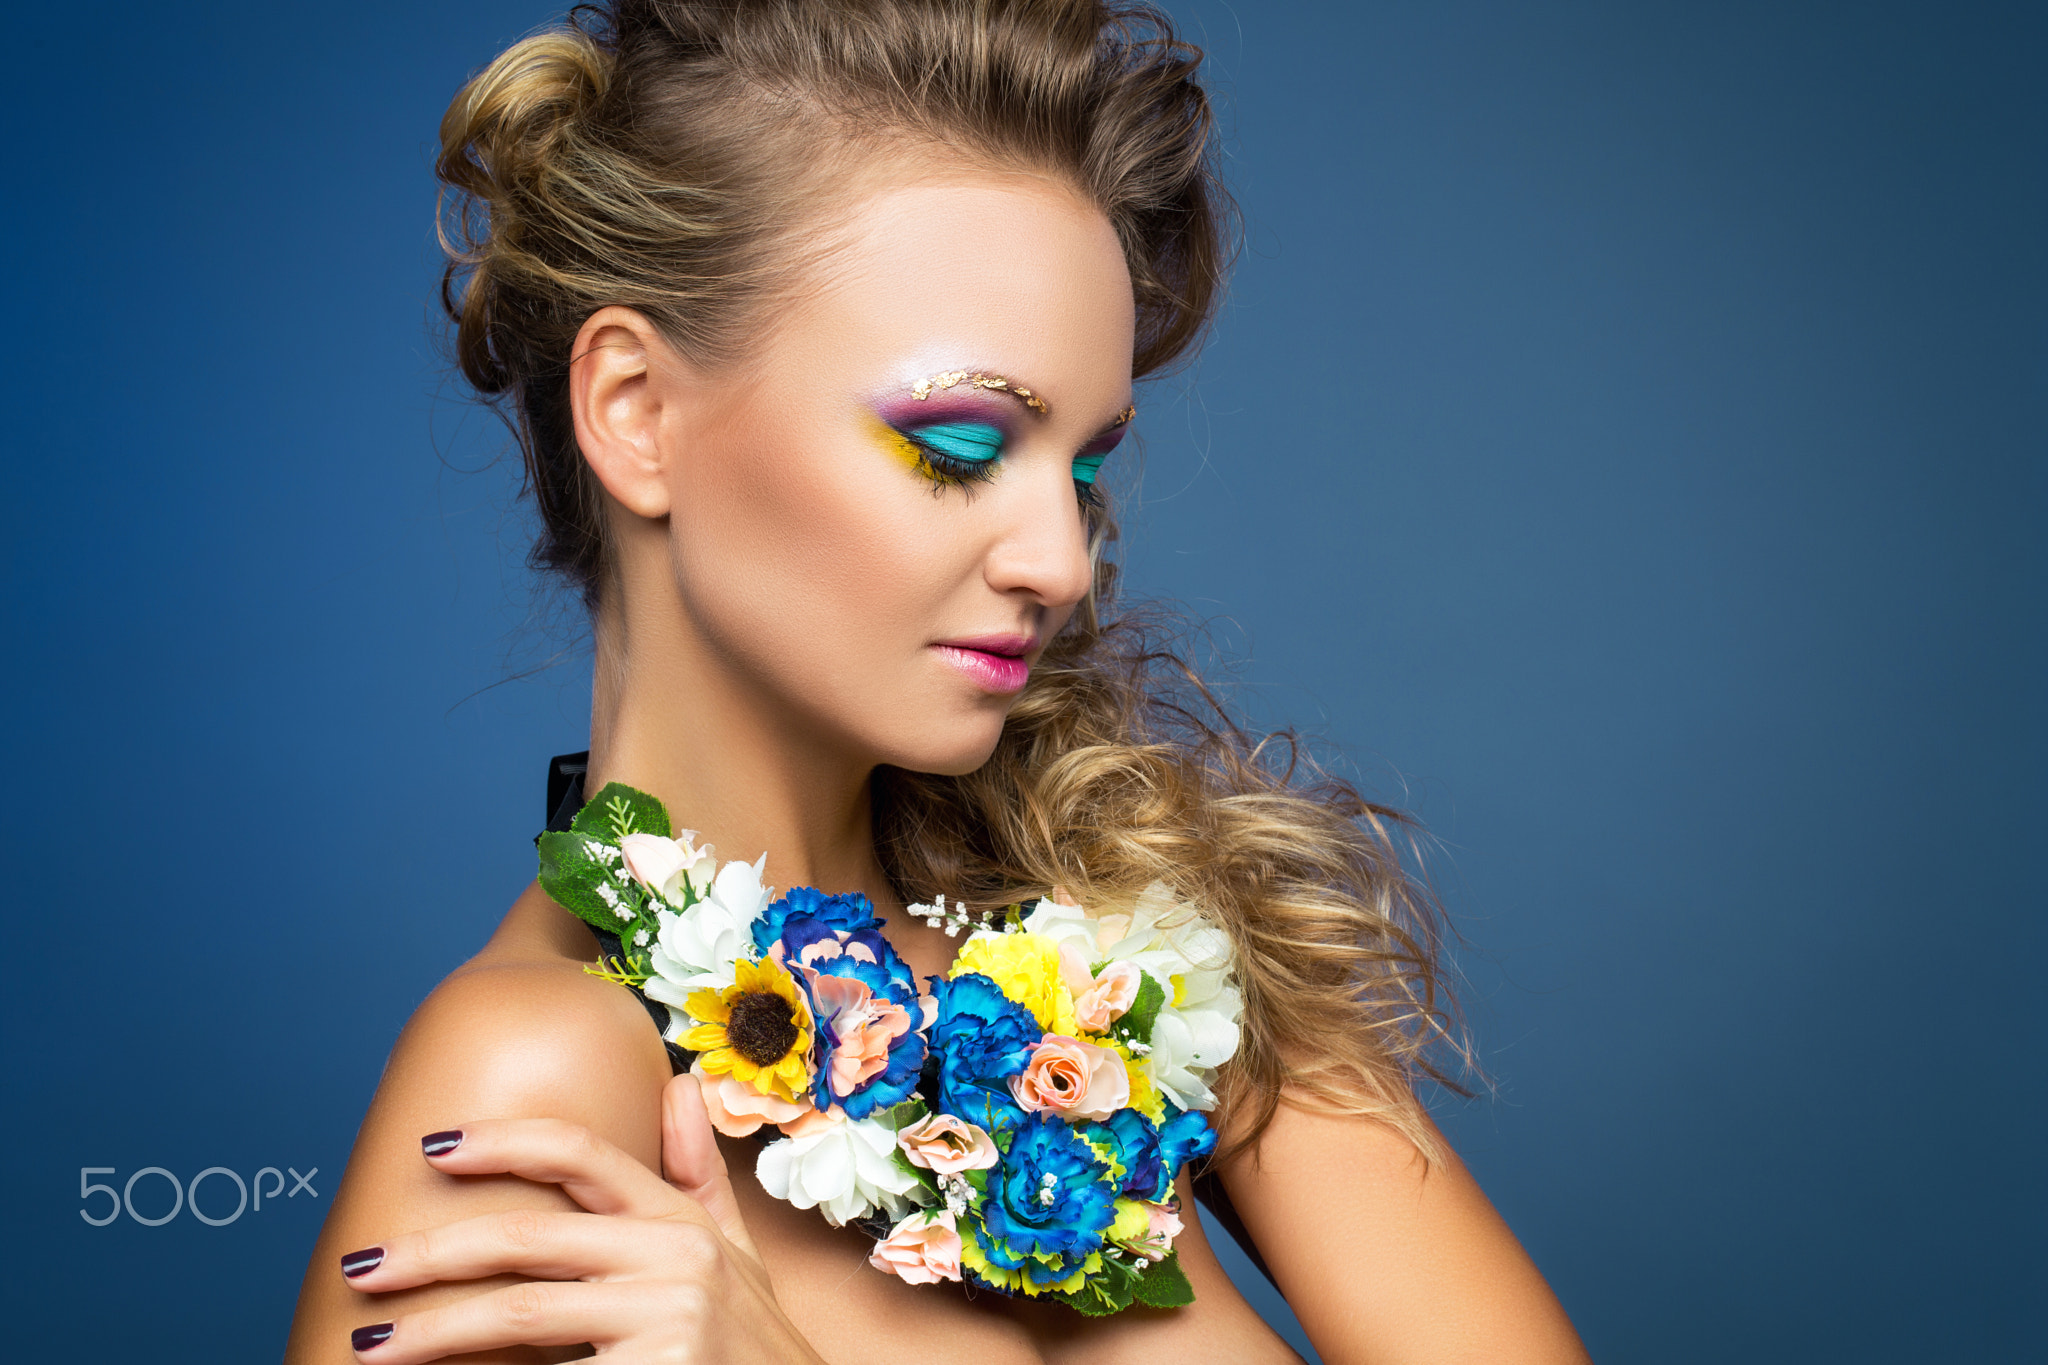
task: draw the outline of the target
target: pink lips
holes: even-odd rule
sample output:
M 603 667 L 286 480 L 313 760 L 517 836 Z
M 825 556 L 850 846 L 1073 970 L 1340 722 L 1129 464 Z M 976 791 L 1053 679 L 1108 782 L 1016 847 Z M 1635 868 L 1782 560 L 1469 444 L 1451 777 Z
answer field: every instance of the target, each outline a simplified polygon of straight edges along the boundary
M 932 646 L 945 661 L 962 671 L 985 691 L 999 695 L 1013 693 L 1022 689 L 1028 679 L 1029 665 L 1024 657 L 1039 644 L 1035 637 L 1022 635 L 992 635 L 943 642 Z

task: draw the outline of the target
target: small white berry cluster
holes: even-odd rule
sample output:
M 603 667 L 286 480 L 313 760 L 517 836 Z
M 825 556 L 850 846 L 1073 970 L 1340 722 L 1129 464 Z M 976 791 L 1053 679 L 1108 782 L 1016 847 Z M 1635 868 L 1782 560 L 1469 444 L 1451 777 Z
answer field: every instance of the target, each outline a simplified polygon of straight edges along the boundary
M 629 872 L 621 865 L 622 853 L 618 847 L 591 840 L 584 840 L 584 849 L 593 860 L 608 870 L 610 881 L 599 881 L 594 888 L 597 895 L 618 918 L 629 921 L 636 918 L 638 898 L 633 894 L 634 886 Z M 624 894 L 610 883 L 614 881 L 626 890 Z M 638 942 L 644 947 L 644 937 Z
M 931 905 L 916 904 L 909 907 L 910 913 L 923 921 L 929 927 L 943 930 L 949 937 L 957 936 L 960 931 L 978 923 L 964 904 L 956 900 L 949 909 L 946 896 L 939 894 Z
M 963 1176 L 958 1174 L 942 1174 L 937 1179 L 947 1210 L 957 1218 L 965 1216 L 975 1199 L 975 1190 Z

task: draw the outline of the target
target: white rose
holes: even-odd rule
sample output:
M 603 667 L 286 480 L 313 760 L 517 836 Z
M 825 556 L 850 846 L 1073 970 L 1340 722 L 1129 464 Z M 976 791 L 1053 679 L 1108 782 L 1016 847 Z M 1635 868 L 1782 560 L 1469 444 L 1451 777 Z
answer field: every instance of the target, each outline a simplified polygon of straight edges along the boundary
M 771 892 L 761 884 L 765 857 L 751 864 L 735 860 L 724 865 L 710 882 L 699 902 L 682 912 L 664 910 L 658 915 L 659 929 L 649 956 L 652 974 L 642 987 L 649 997 L 681 1011 L 692 991 L 705 987 L 721 988 L 733 984 L 735 961 L 753 958 L 752 926 L 770 902 Z
M 1186 1010 L 1162 1007 L 1151 1034 L 1150 1051 L 1143 1060 L 1154 1085 L 1182 1109 L 1212 1110 L 1216 1100 L 1208 1085 L 1217 1070 L 1236 1050 L 1240 1030 L 1236 1020 L 1235 995 L 1232 991 L 1233 1008 L 1227 1013 L 1219 1009 Z
M 924 1186 L 895 1160 L 896 1132 L 875 1120 L 850 1120 L 804 1136 L 775 1141 L 761 1152 L 755 1172 L 764 1190 L 802 1210 L 817 1206 L 832 1225 L 841 1226 L 880 1207 L 894 1220 L 906 1215 Z

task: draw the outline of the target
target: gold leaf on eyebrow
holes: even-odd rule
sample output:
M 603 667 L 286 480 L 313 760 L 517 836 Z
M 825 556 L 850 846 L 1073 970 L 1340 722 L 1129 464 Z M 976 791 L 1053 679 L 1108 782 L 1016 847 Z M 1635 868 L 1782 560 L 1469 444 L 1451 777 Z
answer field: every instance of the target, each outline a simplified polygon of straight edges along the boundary
M 940 373 L 917 381 L 911 387 L 912 396 L 919 400 L 928 399 L 934 390 L 950 389 L 964 383 L 973 388 L 996 391 L 1007 391 L 1041 414 L 1049 415 L 1049 407 L 1028 388 L 1011 385 L 1005 377 L 985 373 L 957 370 Z

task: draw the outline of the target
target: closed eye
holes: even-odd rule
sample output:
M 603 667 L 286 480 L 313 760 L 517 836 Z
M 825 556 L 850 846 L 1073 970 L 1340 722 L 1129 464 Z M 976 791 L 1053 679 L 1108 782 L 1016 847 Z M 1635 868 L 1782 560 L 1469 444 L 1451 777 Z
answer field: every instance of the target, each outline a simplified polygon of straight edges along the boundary
M 983 423 L 955 422 L 918 428 L 908 433 L 912 439 L 929 450 L 954 460 L 977 465 L 989 463 L 999 457 L 1005 440 L 1004 433 L 995 426 Z
M 922 473 L 939 483 L 962 483 L 992 479 L 1007 438 L 1001 429 L 991 424 L 976 422 L 947 422 L 913 428 L 899 433 L 918 453 Z
M 1126 435 L 1130 418 L 1127 413 L 1110 429 L 1093 440 L 1076 455 L 1072 463 L 1072 476 L 1081 502 L 1087 507 L 1099 507 L 1103 505 L 1103 497 L 1096 485 L 1104 462 Z

